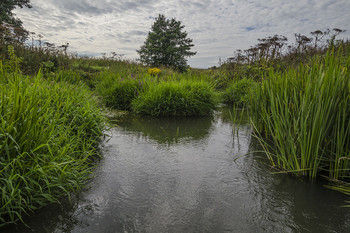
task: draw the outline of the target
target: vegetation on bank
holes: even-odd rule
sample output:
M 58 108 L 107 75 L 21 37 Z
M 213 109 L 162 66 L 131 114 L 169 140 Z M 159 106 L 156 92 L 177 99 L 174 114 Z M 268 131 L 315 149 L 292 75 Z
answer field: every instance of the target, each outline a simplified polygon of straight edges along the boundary
M 21 75 L 16 66 L 16 57 L 12 54 L 13 60 L 0 62 L 0 188 L 1 203 L 0 208 L 0 225 L 11 223 L 21 220 L 23 216 L 49 203 L 58 202 L 59 198 L 81 189 L 90 176 L 93 160 L 97 153 L 97 147 L 105 127 L 105 121 L 101 113 L 96 99 L 85 85 L 72 85 L 68 83 L 44 79 L 40 73 L 36 76 L 32 77 Z
M 249 95 L 248 105 L 255 136 L 259 139 L 271 164 L 281 172 L 309 178 L 313 180 L 320 179 L 327 179 L 329 183 L 328 187 L 346 194 L 350 193 L 350 106 L 350 41 L 336 40 L 334 33 L 326 43 L 311 44 L 312 40 L 305 37 L 305 46 L 291 47 L 289 51 L 277 58 L 272 56 L 274 49 L 269 52 L 256 46 L 254 60 L 251 56 L 251 50 L 246 51 L 246 55 L 228 61 L 219 68 L 222 72 L 232 72 L 225 77 L 233 77 L 234 80 L 254 79 L 256 83 Z M 343 31 L 334 28 L 335 32 Z M 232 81 L 237 85 L 239 81 Z M 231 88 L 226 88 L 226 93 Z
M 131 110 L 131 104 L 134 99 L 138 96 L 140 92 L 144 87 L 144 82 L 136 79 L 132 77 L 123 77 L 117 74 L 112 74 L 108 72 L 103 74 L 99 76 L 99 81 L 96 86 L 96 90 L 102 98 L 104 103 L 106 107 L 115 109 L 120 110 Z
M 147 86 L 147 90 L 142 91 L 139 96 L 132 101 L 132 108 L 135 113 L 156 116 L 198 116 L 209 115 L 216 106 L 217 104 L 217 99 L 213 88 L 208 82 L 200 81 L 180 80 L 182 81 L 174 81 L 155 83 L 149 83 Z
M 257 89 L 251 101 L 251 115 L 256 132 L 260 133 L 259 138 L 272 164 L 284 171 L 299 176 L 304 176 L 315 179 L 321 175 L 327 176 L 330 180 L 345 180 L 349 178 L 350 171 L 350 74 L 348 70 L 350 63 L 350 58 L 344 60 L 339 58 L 341 51 L 337 53 L 330 51 L 323 57 L 315 57 L 310 64 L 294 69 L 290 69 L 284 73 L 276 72 L 271 72 Z
M 228 86 L 221 94 L 222 98 L 222 102 L 230 104 L 234 104 L 239 107 L 243 107 L 249 104 L 250 97 L 252 96 L 252 92 L 257 84 L 256 82 L 250 79 L 242 78 L 244 79 L 242 79 L 238 81 L 232 81 Z

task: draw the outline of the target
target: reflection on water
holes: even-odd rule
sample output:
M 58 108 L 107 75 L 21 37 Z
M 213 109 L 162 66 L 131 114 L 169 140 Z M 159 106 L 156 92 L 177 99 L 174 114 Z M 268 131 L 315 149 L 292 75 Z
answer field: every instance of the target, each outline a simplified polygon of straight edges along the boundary
M 150 138 L 157 141 L 158 143 L 163 144 L 163 143 L 170 144 L 177 143 L 181 141 L 187 141 L 203 139 L 207 137 L 209 133 L 212 126 L 213 116 L 201 117 L 191 117 L 161 118 L 157 118 L 146 116 L 132 116 L 126 115 L 118 124 L 123 130 L 127 131 L 136 132 L 139 137 Z
M 349 232 L 350 226 L 349 210 L 341 207 L 346 199 L 343 195 L 324 188 L 319 183 L 312 183 L 281 174 L 272 174 L 263 154 L 256 152 L 259 148 L 256 141 L 251 138 L 249 125 L 243 122 L 234 130 L 227 110 L 218 112 L 210 118 L 180 119 L 129 118 L 111 131 L 111 137 L 105 143 L 103 151 L 105 156 L 96 169 L 96 176 L 89 185 L 91 187 L 72 199 L 72 204 L 65 203 L 61 206 L 51 206 L 38 211 L 34 217 L 28 219 L 30 229 L 20 225 L 16 227 L 6 228 L 4 232 L 98 232 L 102 233 L 119 232 L 338 232 Z M 239 159 L 235 159 L 248 153 L 249 154 Z

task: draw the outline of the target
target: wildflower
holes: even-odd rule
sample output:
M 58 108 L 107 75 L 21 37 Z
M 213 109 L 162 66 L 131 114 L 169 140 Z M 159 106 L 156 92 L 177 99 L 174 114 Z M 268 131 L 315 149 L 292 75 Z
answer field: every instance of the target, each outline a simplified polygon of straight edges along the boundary
M 157 75 L 162 71 L 160 69 L 156 68 L 151 68 L 149 69 L 148 70 L 148 74 L 152 75 L 153 76 Z

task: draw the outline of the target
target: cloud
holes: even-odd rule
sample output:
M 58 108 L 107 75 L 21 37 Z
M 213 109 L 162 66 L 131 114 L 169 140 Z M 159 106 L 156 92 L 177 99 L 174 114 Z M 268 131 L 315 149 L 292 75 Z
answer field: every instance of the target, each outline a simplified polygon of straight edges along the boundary
M 311 31 L 333 28 L 348 29 L 342 36 L 346 37 L 350 36 L 348 8 L 350 10 L 350 1 L 346 0 L 329 1 L 325 0 L 296 0 L 292 1 L 276 0 L 214 0 L 102 0 L 31 0 L 33 9 L 17 9 L 15 13 L 24 23 L 24 27 L 31 31 L 42 34 L 46 40 L 56 44 L 70 43 L 69 51 L 87 54 L 97 54 L 113 51 L 124 54 L 133 59 L 138 57 L 136 51 L 143 43 L 158 13 L 165 14 L 168 19 L 173 17 L 182 22 L 189 36 L 196 46 L 192 49 L 198 53 L 189 59 L 189 64 L 196 67 L 206 67 L 217 65 L 219 58 L 224 59 L 232 56 L 235 50 L 248 48 L 257 43 L 257 39 L 277 34 L 287 36 L 291 43 L 294 37 L 294 33 L 299 33 L 310 36 Z

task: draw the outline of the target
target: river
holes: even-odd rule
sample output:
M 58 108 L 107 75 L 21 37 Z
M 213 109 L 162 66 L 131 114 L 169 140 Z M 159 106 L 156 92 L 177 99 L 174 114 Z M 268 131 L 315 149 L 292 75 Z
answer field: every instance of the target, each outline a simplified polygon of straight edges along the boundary
M 274 174 L 259 146 L 257 140 L 251 136 L 251 129 L 246 116 L 239 117 L 233 125 L 230 116 L 230 108 L 220 108 L 213 116 L 190 118 L 160 118 L 128 116 L 108 132 L 109 136 L 105 140 L 102 147 L 103 158 L 97 165 L 94 176 L 86 189 L 78 195 L 72 197 L 72 201 L 63 200 L 61 205 L 53 205 L 40 209 L 31 217 L 25 219 L 29 228 L 21 224 L 1 229 L 5 232 L 35 233 L 52 232 L 92 233 L 167 232 L 315 232 L 327 232 L 341 233 L 350 232 L 350 210 L 341 206 L 346 204 L 347 197 L 341 194 L 323 187 L 321 182 L 314 183 L 283 174 Z

